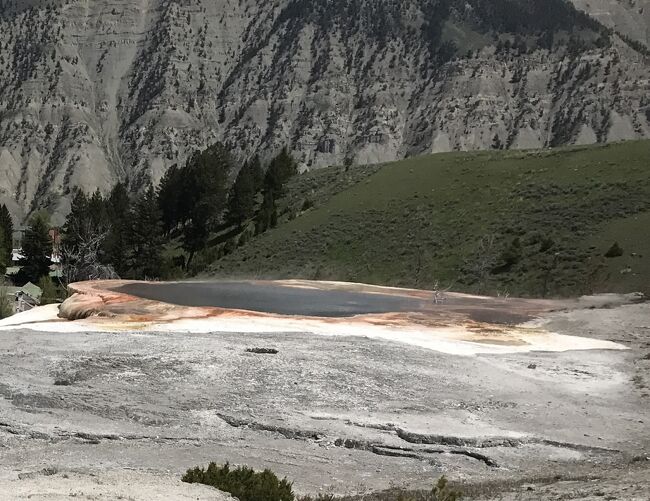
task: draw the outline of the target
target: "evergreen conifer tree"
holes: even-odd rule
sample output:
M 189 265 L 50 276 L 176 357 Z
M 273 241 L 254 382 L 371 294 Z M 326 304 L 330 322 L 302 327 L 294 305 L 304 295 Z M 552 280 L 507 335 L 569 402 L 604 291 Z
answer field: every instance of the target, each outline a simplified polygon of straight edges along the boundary
M 71 250 L 75 250 L 79 248 L 80 243 L 88 232 L 91 225 L 89 215 L 89 202 L 87 197 L 83 191 L 76 189 L 71 203 L 71 209 L 66 219 L 63 229 L 63 243 L 65 247 Z
M 0 275 L 4 275 L 6 272 L 6 270 L 9 265 L 11 261 L 7 254 L 6 250 L 9 246 L 7 244 L 5 240 L 5 235 L 3 231 L 0 231 Z
M 161 214 L 154 188 L 150 186 L 136 200 L 131 211 L 131 222 L 129 236 L 131 255 L 130 263 L 132 271 L 137 278 L 153 278 L 160 276 L 162 265 L 162 256 L 163 234 Z
M 260 192 L 263 188 L 264 180 L 264 174 L 259 156 L 255 155 L 249 162 L 250 169 L 253 179 L 254 186 L 254 190 L 256 194 Z
M 273 192 L 272 190 L 265 190 L 263 200 L 256 218 L 256 225 L 255 230 L 257 234 L 263 233 L 268 229 L 277 225 L 277 208 Z
M 232 161 L 229 151 L 219 142 L 200 153 L 193 156 L 183 170 L 182 182 L 180 187 L 179 218 L 183 224 L 182 240 L 184 249 L 190 254 L 185 267 L 189 267 L 196 252 L 206 246 L 211 231 L 217 226 L 227 206 L 228 196 L 228 177 L 232 167 Z
M 162 178 L 158 190 L 158 199 L 162 217 L 164 231 L 168 233 L 175 229 L 182 220 L 181 208 L 180 204 L 183 193 L 183 170 L 178 168 L 177 164 L 173 164 L 166 172 Z
M 5 204 L 0 206 L 0 233 L 2 234 L 0 238 L 2 243 L 0 245 L 0 262 L 5 262 L 8 267 L 10 265 L 13 245 L 13 220 Z
M 50 256 L 52 251 L 52 242 L 49 233 L 49 223 L 47 219 L 44 215 L 37 213 L 31 219 L 23 239 L 22 249 L 24 257 L 20 274 L 21 281 L 36 283 L 43 277 L 49 274 L 49 268 L 51 264 Z
M 282 197 L 284 186 L 289 179 L 298 173 L 298 169 L 297 164 L 293 158 L 285 147 L 271 162 L 267 170 L 264 182 L 264 190 L 273 192 L 275 198 Z
M 230 191 L 228 203 L 228 217 L 230 222 L 240 226 L 254 215 L 256 191 L 254 174 L 251 164 L 247 162 L 241 169 Z
M 91 228 L 92 226 L 94 232 L 101 232 L 106 231 L 109 225 L 110 225 L 107 210 L 107 206 L 104 198 L 99 190 L 96 190 L 88 200 L 88 216 L 90 223 Z
M 117 183 L 106 200 L 106 212 L 110 222 L 108 233 L 103 245 L 104 251 L 104 264 L 111 265 L 118 275 L 122 276 L 126 273 L 129 249 L 128 248 L 128 236 L 130 220 L 130 201 L 126 186 L 122 183 Z

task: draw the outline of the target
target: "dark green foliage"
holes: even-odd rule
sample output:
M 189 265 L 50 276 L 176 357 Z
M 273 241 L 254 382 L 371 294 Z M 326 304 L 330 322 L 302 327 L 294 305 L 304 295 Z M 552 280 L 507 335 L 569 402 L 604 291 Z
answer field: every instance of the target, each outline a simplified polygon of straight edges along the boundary
M 493 273 L 501 273 L 510 271 L 514 265 L 516 265 L 522 258 L 522 248 L 520 239 L 516 236 L 506 247 L 500 254 L 497 267 L 493 269 Z
M 255 157 L 243 166 L 230 191 L 228 183 L 233 161 L 227 148 L 218 143 L 191 157 L 183 168 L 173 165 L 163 177 L 157 192 L 147 188 L 133 205 L 125 185 L 119 182 L 105 199 L 98 191 L 89 197 L 78 189 L 74 194 L 70 211 L 63 229 L 64 268 L 71 271 L 69 280 L 84 280 L 105 273 L 138 278 L 167 276 L 173 267 L 200 272 L 205 264 L 191 266 L 196 252 L 212 253 L 208 247 L 224 243 L 232 250 L 246 241 L 253 232 L 247 223 L 255 217 L 262 231 L 277 224 L 276 194 L 281 193 L 287 180 L 297 172 L 297 164 L 285 148 L 273 161 L 265 177 L 259 159 Z M 166 245 L 180 242 L 187 256 L 162 256 Z M 266 194 L 258 211 L 259 192 L 263 189 Z
M 129 246 L 128 235 L 131 222 L 130 217 L 130 211 L 131 207 L 130 198 L 125 185 L 119 182 L 112 190 L 109 196 L 105 201 L 106 211 L 110 222 L 108 232 L 103 243 L 103 262 L 108 265 L 112 265 L 118 275 L 122 276 L 127 273 Z
M 109 225 L 109 217 L 106 204 L 103 196 L 99 190 L 96 190 L 88 200 L 87 212 L 91 225 L 95 228 L 107 229 Z
M 431 496 L 433 501 L 457 501 L 461 499 L 462 495 L 460 492 L 453 489 L 448 485 L 448 482 L 445 476 L 441 476 L 431 492 Z
M 249 167 L 253 177 L 254 187 L 255 194 L 261 191 L 263 187 L 264 178 L 264 174 L 260 160 L 259 156 L 255 155 L 249 162 Z
M 298 169 L 297 164 L 286 148 L 283 148 L 281 152 L 271 161 L 267 170 L 264 181 L 264 188 L 265 192 L 272 192 L 276 199 L 283 195 L 283 190 L 286 182 L 298 173 Z
M 314 207 L 314 203 L 312 199 L 306 198 L 303 203 L 301 209 L 302 212 L 306 211 Z
M 258 211 L 256 218 L 256 234 L 262 233 L 269 229 L 277 226 L 278 218 L 277 200 L 285 195 L 285 187 L 287 182 L 298 173 L 298 167 L 296 162 L 286 148 L 283 148 L 281 152 L 271 161 L 265 175 L 263 185 L 263 197 L 262 204 Z
M 99 272 L 97 266 L 101 264 L 111 265 L 112 257 L 107 255 L 107 239 L 115 222 L 118 221 L 110 211 L 107 202 L 99 191 L 88 197 L 82 190 L 76 189 L 72 200 L 70 212 L 63 227 L 62 238 L 62 263 L 66 279 L 72 281 L 88 280 L 94 278 L 114 278 L 114 271 L 109 267 L 104 269 L 107 273 Z M 129 216 L 122 214 L 121 219 Z M 119 237 L 113 234 L 114 240 Z M 125 261 L 119 263 L 124 266 Z
M 13 306 L 13 302 L 10 298 L 6 293 L 4 279 L 0 276 L 0 319 L 6 318 L 13 315 L 14 311 Z
M 493 30 L 497 32 L 519 34 L 523 35 L 550 32 L 566 31 L 572 33 L 581 28 L 603 33 L 607 31 L 602 25 L 585 13 L 576 9 L 568 2 L 564 0 L 549 0 L 542 2 L 534 0 L 470 0 L 469 4 L 472 8 L 472 14 L 471 19 L 479 26 L 485 30 Z M 455 4 L 463 4 L 461 0 Z
M 617 32 L 617 35 L 620 36 L 623 41 L 629 46 L 636 51 L 646 56 L 650 56 L 650 50 L 647 46 L 640 42 L 631 38 L 623 33 Z
M 553 36 L 572 32 L 574 41 L 579 39 L 584 47 L 601 46 L 609 42 L 609 30 L 566 0 L 423 0 L 402 2 L 371 0 L 289 0 L 284 6 L 266 39 L 250 40 L 251 50 L 245 54 L 240 64 L 245 66 L 270 39 L 281 32 L 279 51 L 295 54 L 297 48 L 290 42 L 299 38 L 300 30 L 306 25 L 314 26 L 316 39 L 326 39 L 332 26 L 336 26 L 346 38 L 355 35 L 368 42 L 368 47 L 377 47 L 379 53 L 393 41 L 404 44 L 406 53 L 424 52 L 421 71 L 434 71 L 458 55 L 458 45 L 462 45 L 464 40 L 443 35 L 446 23 L 461 24 L 474 31 L 488 35 L 497 43 L 499 34 L 515 35 L 518 39 L 512 48 L 517 55 L 528 52 L 526 38 L 540 37 L 545 48 L 565 43 L 566 36 Z M 365 51 L 348 50 L 344 61 L 348 71 L 364 71 L 367 63 Z M 327 60 L 317 60 L 312 70 L 311 81 L 316 83 L 327 69 Z M 412 21 L 414 14 L 423 21 L 415 25 Z M 229 88 L 235 76 L 226 80 L 224 87 Z
M 7 266 L 11 263 L 11 253 L 13 245 L 13 221 L 7 208 L 4 204 L 0 206 L 0 266 L 4 265 Z
M 650 175 L 647 164 L 649 141 L 602 146 L 521 152 L 511 151 L 441 154 L 414 158 L 382 166 L 353 168 L 348 175 L 366 172 L 348 184 L 344 167 L 324 168 L 293 178 L 285 187 L 286 196 L 275 201 L 279 220 L 277 228 L 258 236 L 213 264 L 214 275 L 273 278 L 302 277 L 427 288 L 439 283 L 454 290 L 488 294 L 507 293 L 513 296 L 568 296 L 607 291 L 622 292 L 637 290 L 650 293 L 650 266 L 645 258 L 630 261 L 633 273 L 621 274 L 619 260 L 602 257 L 613 241 L 625 242 L 625 254 L 650 255 L 650 236 L 646 229 L 650 223 Z M 300 211 L 306 197 L 315 201 L 315 207 L 292 221 L 288 215 Z
M 266 190 L 263 195 L 263 201 L 258 211 L 255 222 L 256 224 L 255 229 L 256 235 L 264 232 L 270 228 L 277 226 L 277 207 L 273 190 Z
M 607 258 L 613 258 L 623 256 L 624 252 L 622 248 L 619 246 L 618 242 L 615 242 L 608 250 L 604 255 Z
M 41 288 L 42 292 L 40 303 L 42 305 L 52 304 L 61 302 L 65 297 L 64 293 L 53 281 L 49 276 L 44 276 L 38 281 L 37 285 Z
M 0 230 L 0 275 L 5 275 L 6 270 L 10 263 L 10 252 L 8 255 L 7 251 L 8 245 L 5 240 L 6 238 L 4 233 Z
M 250 163 L 246 163 L 241 169 L 230 192 L 228 202 L 228 215 L 230 222 L 241 226 L 244 222 L 248 220 L 254 215 L 257 189 L 256 188 L 256 175 Z
M 136 200 L 130 213 L 131 223 L 129 230 L 130 264 L 131 271 L 136 277 L 151 278 L 159 277 L 162 266 L 162 259 L 161 255 L 163 242 L 163 237 L 161 216 L 155 191 L 153 187 L 148 187 Z
M 398 491 L 388 494 L 385 498 L 386 501 L 458 501 L 462 498 L 461 492 L 450 487 L 449 483 L 445 476 L 441 476 L 438 480 L 436 484 L 431 491 L 426 492 L 410 491 Z
M 539 253 L 545 253 L 549 251 L 553 248 L 555 244 L 552 238 L 544 238 L 540 243 Z
M 213 462 L 205 469 L 197 467 L 188 470 L 182 478 L 183 482 L 208 485 L 229 493 L 241 501 L 301 501 L 359 501 L 366 498 L 381 501 L 459 501 L 462 497 L 462 493 L 450 486 L 445 476 L 440 477 L 434 486 L 430 491 L 410 491 L 395 488 L 362 496 L 336 496 L 328 493 L 309 496 L 295 497 L 292 491 L 292 484 L 285 478 L 281 480 L 271 471 L 267 469 L 262 472 L 256 472 L 250 468 L 246 467 L 231 468 L 229 464 L 219 466 Z
M 176 228 L 180 228 L 183 247 L 189 254 L 186 266 L 189 267 L 195 253 L 206 246 L 211 232 L 216 228 L 221 221 L 228 202 L 228 178 L 233 166 L 231 155 L 224 145 L 216 143 L 205 150 L 192 156 L 184 167 L 180 169 L 173 167 L 163 179 L 157 195 L 165 230 L 169 232 Z
M 183 173 L 175 163 L 166 172 L 162 178 L 158 190 L 158 198 L 164 229 L 166 234 L 175 229 L 181 220 L 181 187 L 183 186 L 182 179 Z
M 67 248 L 75 252 L 79 248 L 85 238 L 93 231 L 94 223 L 91 216 L 89 199 L 83 191 L 76 189 L 71 203 L 71 210 L 66 219 L 63 229 L 63 245 Z
M 52 242 L 49 233 L 49 221 L 41 214 L 37 213 L 31 218 L 23 239 L 22 247 L 24 258 L 19 276 L 19 280 L 24 283 L 29 282 L 36 283 L 43 277 L 49 274 L 49 268 L 51 264 L 50 256 L 52 252 Z
M 197 468 L 191 469 L 182 477 L 182 481 L 189 483 L 199 483 L 211 486 L 228 493 L 242 501 L 294 501 L 294 496 L 291 483 L 286 478 L 281 480 L 272 472 L 268 469 L 258 473 L 247 467 L 239 467 L 232 470 L 228 464 L 221 466 L 211 462 L 207 469 Z

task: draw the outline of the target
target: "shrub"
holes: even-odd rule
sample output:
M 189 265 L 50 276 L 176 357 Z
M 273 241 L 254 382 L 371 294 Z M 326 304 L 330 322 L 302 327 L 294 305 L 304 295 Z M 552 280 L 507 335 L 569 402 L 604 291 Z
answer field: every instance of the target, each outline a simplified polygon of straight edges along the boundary
M 304 199 L 301 209 L 301 212 L 307 211 L 308 210 L 315 206 L 313 200 L 306 198 L 308 199 Z
M 6 318 L 13 315 L 14 311 L 11 302 L 7 296 L 4 288 L 0 286 L 0 319 Z
M 45 276 L 40 279 L 37 285 L 41 288 L 42 294 L 40 304 L 45 305 L 62 302 L 64 298 L 65 300 L 65 295 L 64 291 L 60 290 L 55 284 L 49 276 Z
M 459 500 L 462 496 L 460 492 L 452 489 L 448 486 L 448 482 L 445 476 L 441 476 L 436 485 L 431 492 L 431 496 L 432 500 L 437 501 L 455 501 Z
M 622 248 L 619 246 L 618 242 L 615 242 L 605 254 L 605 257 L 609 258 L 613 258 L 622 256 L 624 252 Z
M 285 478 L 281 480 L 272 472 L 267 469 L 262 472 L 256 472 L 252 469 L 247 467 L 239 467 L 231 470 L 229 463 L 219 466 L 213 462 L 208 465 L 207 469 L 198 468 L 189 469 L 181 480 L 188 483 L 199 483 L 211 486 L 231 494 L 241 501 L 294 501 L 294 496 L 291 483 Z

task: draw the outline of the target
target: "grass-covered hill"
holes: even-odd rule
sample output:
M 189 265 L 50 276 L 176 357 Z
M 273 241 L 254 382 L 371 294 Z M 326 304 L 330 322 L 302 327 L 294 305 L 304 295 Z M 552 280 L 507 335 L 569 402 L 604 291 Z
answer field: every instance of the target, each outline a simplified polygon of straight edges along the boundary
M 438 285 L 462 291 L 541 296 L 573 295 L 601 291 L 650 291 L 650 140 L 601 146 L 537 151 L 460 153 L 430 155 L 378 166 L 344 168 L 333 167 L 300 175 L 292 181 L 281 204 L 281 216 L 277 227 L 244 243 L 213 263 L 209 272 L 211 276 L 328 279 L 429 288 Z

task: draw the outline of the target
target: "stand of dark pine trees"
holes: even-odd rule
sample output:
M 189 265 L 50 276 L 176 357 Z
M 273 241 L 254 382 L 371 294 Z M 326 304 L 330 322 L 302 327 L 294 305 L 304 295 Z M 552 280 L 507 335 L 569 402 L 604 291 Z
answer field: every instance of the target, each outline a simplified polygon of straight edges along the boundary
M 175 265 L 189 270 L 196 254 L 210 245 L 211 235 L 231 228 L 235 236 L 248 225 L 255 223 L 256 232 L 261 233 L 277 223 L 276 200 L 282 196 L 286 181 L 297 173 L 297 163 L 285 148 L 264 169 L 257 155 L 242 164 L 239 170 L 231 153 L 224 145 L 218 143 L 191 157 L 184 166 L 174 165 L 167 170 L 156 191 L 151 185 L 134 198 L 130 197 L 125 184 L 118 183 L 106 198 L 98 191 L 89 196 L 80 191 L 75 193 L 63 231 L 63 247 L 64 269 L 73 270 L 67 275 L 68 280 L 123 277 L 136 279 L 155 278 L 167 278 Z M 172 240 L 179 241 L 184 253 L 180 260 L 164 257 L 165 245 Z M 232 182 L 234 171 L 238 173 Z

